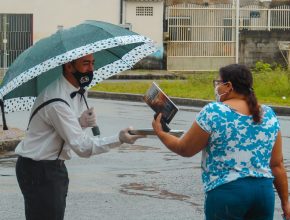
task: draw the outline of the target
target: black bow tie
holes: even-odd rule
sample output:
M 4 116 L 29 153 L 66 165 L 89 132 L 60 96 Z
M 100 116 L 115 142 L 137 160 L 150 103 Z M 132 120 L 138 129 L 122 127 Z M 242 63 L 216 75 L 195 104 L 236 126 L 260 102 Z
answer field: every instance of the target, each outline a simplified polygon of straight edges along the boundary
M 80 94 L 82 98 L 84 95 L 84 93 L 87 91 L 83 88 L 80 88 L 80 89 L 71 93 L 70 96 L 72 99 L 77 95 L 75 94 Z

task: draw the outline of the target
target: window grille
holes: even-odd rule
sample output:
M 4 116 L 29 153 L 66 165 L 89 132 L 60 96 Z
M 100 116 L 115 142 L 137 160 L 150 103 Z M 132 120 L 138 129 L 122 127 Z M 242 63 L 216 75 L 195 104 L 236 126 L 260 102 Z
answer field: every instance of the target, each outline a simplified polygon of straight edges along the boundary
M 22 53 L 22 52 L 33 44 L 32 30 L 33 30 L 33 14 L 0 14 L 0 68 L 6 66 L 10 66 L 12 62 L 16 59 L 18 55 Z M 1 42 L 6 38 L 7 43 L 5 45 Z M 5 55 L 8 63 L 4 64 Z M 6 50 L 6 54 L 4 54 L 5 48 Z M 7 23 L 5 25 L 5 18 Z M 6 27 L 3 26 L 6 25 Z
M 153 16 L 153 7 L 147 7 L 140 6 L 136 7 L 136 16 Z

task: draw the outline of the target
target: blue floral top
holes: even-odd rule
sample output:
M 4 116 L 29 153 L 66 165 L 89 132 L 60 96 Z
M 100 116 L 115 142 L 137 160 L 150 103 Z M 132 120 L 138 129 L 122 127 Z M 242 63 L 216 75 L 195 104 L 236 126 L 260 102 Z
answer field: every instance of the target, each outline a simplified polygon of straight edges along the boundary
M 249 176 L 256 177 L 260 177 L 273 178 L 271 170 L 269 166 L 272 149 L 276 139 L 280 126 L 277 117 L 270 107 L 262 105 L 262 122 L 258 124 L 253 123 L 252 116 L 244 115 L 239 113 L 227 105 L 220 102 L 213 102 L 204 107 L 197 116 L 196 121 L 202 129 L 210 134 L 208 142 L 202 153 L 202 177 L 204 188 L 206 192 L 213 189 L 218 186 L 240 178 Z

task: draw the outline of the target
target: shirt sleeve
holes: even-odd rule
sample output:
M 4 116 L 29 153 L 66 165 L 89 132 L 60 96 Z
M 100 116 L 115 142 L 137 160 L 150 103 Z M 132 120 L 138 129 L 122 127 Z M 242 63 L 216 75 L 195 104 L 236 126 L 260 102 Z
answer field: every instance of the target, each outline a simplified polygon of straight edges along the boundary
M 47 113 L 48 121 L 54 128 L 61 138 L 65 141 L 65 145 L 67 145 L 78 155 L 82 157 L 89 157 L 93 155 L 108 152 L 112 148 L 117 147 L 121 145 L 118 135 L 103 138 L 90 136 L 84 132 L 79 123 L 78 119 L 69 107 L 63 103 L 58 103 L 53 105 L 48 109 Z
M 215 107 L 213 103 L 210 103 L 203 107 L 201 111 L 198 113 L 196 119 L 196 123 L 205 131 L 210 134 L 212 133 L 213 128 L 216 114 L 214 110 Z
M 262 105 L 262 108 L 264 112 L 263 114 L 263 118 L 267 118 L 266 120 L 264 119 L 266 122 L 268 127 L 269 127 L 273 128 L 272 132 L 275 134 L 277 134 L 280 129 L 280 123 L 278 119 L 276 114 L 272 108 L 268 106 Z

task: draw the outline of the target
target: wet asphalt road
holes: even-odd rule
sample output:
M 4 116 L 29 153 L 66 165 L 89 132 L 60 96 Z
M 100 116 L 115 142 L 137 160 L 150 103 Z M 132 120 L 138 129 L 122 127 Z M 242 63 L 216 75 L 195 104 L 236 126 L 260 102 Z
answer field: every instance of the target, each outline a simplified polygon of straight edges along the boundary
M 70 181 L 65 220 L 92 220 L 96 219 L 109 220 L 147 220 L 156 219 L 160 220 L 189 219 L 203 220 L 203 207 L 204 195 L 201 181 L 200 154 L 190 158 L 183 158 L 172 153 L 165 148 L 157 138 L 151 137 L 139 140 L 132 146 L 124 145 L 107 153 L 95 156 L 88 159 L 79 158 L 75 154 L 72 160 L 66 162 L 69 174 Z M 131 125 L 135 128 L 150 128 L 153 112 L 143 103 L 90 99 L 89 103 L 97 109 L 98 120 L 100 129 L 103 136 L 115 134 L 122 128 Z M 23 199 L 17 184 L 14 170 L 16 158 L 11 152 L 0 156 L 0 220 L 19 220 L 24 219 L 24 212 Z M 182 107 L 170 124 L 172 129 L 188 129 L 196 115 L 198 109 Z M 289 144 L 290 132 L 289 128 L 290 122 L 290 117 L 280 117 L 283 137 L 285 164 L 288 170 L 290 166 L 290 151 Z M 25 129 L 28 118 L 28 112 L 8 114 L 7 120 L 9 126 Z M 276 194 L 275 220 L 281 219 L 280 202 Z

